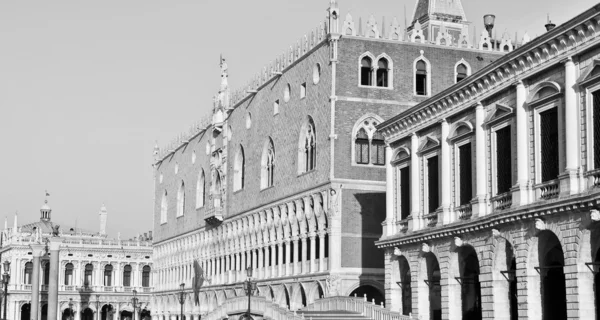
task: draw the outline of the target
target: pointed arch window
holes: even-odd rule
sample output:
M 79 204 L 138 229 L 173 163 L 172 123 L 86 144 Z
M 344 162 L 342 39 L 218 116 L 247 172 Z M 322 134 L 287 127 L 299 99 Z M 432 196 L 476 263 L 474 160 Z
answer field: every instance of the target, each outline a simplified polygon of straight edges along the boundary
M 150 277 L 151 267 L 147 265 L 143 267 L 142 272 L 142 287 L 149 287 L 150 285 Z
M 234 170 L 234 191 L 240 190 L 244 188 L 245 162 L 244 148 L 240 145 L 235 157 Z
M 167 191 L 165 190 L 162 197 L 161 202 L 161 211 L 160 220 L 161 224 L 167 223 L 167 214 L 168 208 Z
M 353 131 L 354 132 L 353 157 L 353 163 L 364 165 L 385 165 L 385 143 L 382 134 L 376 131 L 376 125 L 381 122 L 376 115 L 367 115 L 357 122 Z
M 197 209 L 203 207 L 205 202 L 205 177 L 204 170 L 201 169 L 198 177 L 196 189 L 196 207 Z
M 316 133 L 315 126 L 313 120 L 309 117 L 308 121 L 303 125 L 300 137 L 299 146 L 299 173 L 303 173 L 314 170 L 316 167 Z
M 67 263 L 65 266 L 65 272 L 64 281 L 64 285 L 73 285 L 73 273 L 74 267 L 72 263 Z
M 185 201 L 185 185 L 183 181 L 182 181 L 179 187 L 177 195 L 177 217 L 180 217 L 184 215 Z
M 220 175 L 218 171 L 215 171 L 214 175 L 215 181 L 214 179 L 213 201 L 213 205 L 216 209 L 221 207 L 221 179 Z
M 371 140 L 372 150 L 372 157 L 371 162 L 375 165 L 384 165 L 385 163 L 385 144 L 383 136 L 379 131 L 376 131 L 373 135 L 372 142 Z
M 428 80 L 427 63 L 423 60 L 419 60 L 416 62 L 415 75 L 415 91 L 416 95 L 420 95 L 424 96 L 428 95 Z
M 468 76 L 468 70 L 467 66 L 463 63 L 460 63 L 456 68 L 456 81 L 457 83 L 464 79 Z
M 32 282 L 33 263 L 31 262 L 27 262 L 25 265 L 23 283 L 25 284 L 29 284 L 29 286 Z
M 372 84 L 373 63 L 371 58 L 369 57 L 363 57 L 361 60 L 361 70 L 360 68 L 361 85 L 366 86 L 371 86 Z
M 389 65 L 388 60 L 384 58 L 380 58 L 378 62 L 378 68 L 376 73 L 377 81 L 377 86 L 380 87 L 388 87 L 389 80 Z
M 365 129 L 364 128 L 360 128 L 356 136 L 355 143 L 355 156 L 357 164 L 369 164 L 369 138 Z
M 261 162 L 261 189 L 268 188 L 273 186 L 274 180 L 274 165 L 275 153 L 273 143 L 269 138 L 265 145 Z
M 131 277 L 132 269 L 131 265 L 126 265 L 123 270 L 123 286 L 126 287 L 130 287 L 131 285 Z

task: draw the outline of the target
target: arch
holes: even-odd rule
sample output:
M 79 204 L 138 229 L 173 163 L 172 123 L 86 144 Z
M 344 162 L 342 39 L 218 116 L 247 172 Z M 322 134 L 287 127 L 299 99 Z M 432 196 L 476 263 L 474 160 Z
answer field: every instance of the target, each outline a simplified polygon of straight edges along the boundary
M 196 190 L 196 207 L 197 209 L 203 207 L 205 203 L 205 174 L 203 169 L 200 169 L 198 176 Z
M 395 153 L 392 159 L 394 160 L 392 161 L 401 161 L 410 159 L 411 153 L 410 149 L 406 147 L 403 146 L 396 149 Z
M 92 285 L 93 285 L 92 274 L 93 276 L 93 264 L 89 263 L 85 265 L 84 270 L 84 287 L 88 287 Z
M 366 297 L 367 301 L 374 301 L 375 305 L 380 305 L 385 302 L 385 297 L 383 293 L 384 291 L 382 287 L 378 282 L 369 280 L 365 281 L 361 281 L 355 285 L 353 290 L 350 292 L 349 296 L 354 297 Z
M 374 68 L 373 64 L 376 60 L 373 54 L 369 52 L 365 52 L 360 56 L 358 60 L 359 76 L 358 78 L 360 86 L 372 86 L 374 82 Z
M 161 209 L 160 220 L 161 224 L 163 224 L 167 222 L 168 202 L 167 195 L 168 195 L 166 190 L 164 190 L 161 201 Z
M 493 248 L 492 271 L 492 276 L 494 283 L 492 290 L 495 297 L 499 297 L 493 300 L 493 310 L 505 310 L 508 305 L 509 319 L 518 319 L 518 310 L 517 287 L 516 268 L 517 270 L 515 249 L 509 239 L 498 236 L 492 237 L 488 245 Z
M 179 186 L 177 194 L 177 217 L 180 217 L 184 215 L 185 205 L 185 184 L 183 180 L 182 180 Z
M 90 309 L 92 308 L 88 306 L 88 307 L 84 309 L 81 313 L 81 320 L 94 320 L 94 313 L 93 309 Z
M 378 115 L 371 113 L 367 113 L 359 118 L 355 124 L 352 131 L 352 163 L 364 165 L 378 165 L 383 162 L 385 162 L 385 144 L 382 135 L 376 129 L 377 125 L 383 122 L 383 119 Z
M 102 306 L 100 310 L 100 320 L 112 320 L 116 318 L 114 315 L 115 313 L 115 308 L 110 304 L 106 304 Z
M 378 87 L 389 88 L 393 88 L 393 62 L 390 56 L 386 54 L 382 54 L 377 57 L 376 86 Z
M 300 283 L 296 283 L 293 287 L 292 299 L 291 304 L 292 302 L 291 308 L 292 310 L 296 310 L 301 309 L 307 305 L 307 297 L 306 292 L 304 286 L 304 284 L 299 282 Z
M 64 280 L 64 285 L 73 285 L 73 276 L 74 266 L 72 263 L 68 263 L 65 265 Z
M 110 287 L 113 285 L 112 281 L 113 267 L 111 264 L 107 264 L 104 266 L 103 279 L 103 285 L 106 286 Z
M 473 126 L 471 122 L 463 120 L 460 120 L 455 123 L 450 130 L 449 135 L 449 139 L 454 139 L 473 132 Z
M 542 312 L 544 319 L 567 319 L 566 290 L 564 267 L 565 263 L 564 258 L 564 251 L 561 243 L 556 234 L 548 230 L 542 230 L 538 235 L 538 244 L 537 251 L 539 262 L 539 268 L 540 276 Z
M 275 151 L 273 142 L 270 136 L 265 142 L 263 148 L 261 162 L 261 189 L 264 189 L 273 186 L 274 181 Z
M 398 259 L 399 279 L 401 286 L 401 301 L 402 309 L 401 311 L 403 315 L 408 315 L 412 314 L 412 286 L 410 265 L 406 257 L 401 255 Z
M 20 306 L 20 320 L 30 320 L 31 318 L 31 304 L 29 303 L 25 303 Z
M 316 149 L 317 145 L 316 140 L 316 130 L 314 122 L 312 117 L 308 116 L 301 128 L 300 134 L 298 154 L 298 174 L 300 174 L 314 170 L 316 167 L 316 155 L 317 151 Z
M 562 92 L 562 88 L 557 82 L 551 81 L 545 81 L 536 85 L 530 89 L 530 93 L 528 97 L 527 102 L 532 102 L 540 100 L 554 95 Z
M 131 285 L 131 279 L 132 269 L 131 265 L 128 264 L 123 267 L 122 285 L 125 287 L 130 287 Z
M 457 248 L 460 277 L 462 309 L 462 319 L 467 320 L 482 320 L 481 293 L 481 287 L 479 278 L 480 270 L 479 259 L 475 250 L 472 246 L 467 245 Z
M 428 59 L 422 55 L 414 60 L 413 65 L 413 89 L 414 87 L 413 94 L 419 96 L 431 96 L 431 65 Z
M 46 261 L 42 263 L 43 271 L 43 284 L 45 285 L 49 285 L 50 273 L 50 263 L 48 259 L 47 261 Z
M 441 282 L 441 275 L 439 262 L 435 254 L 431 252 L 422 252 L 419 258 L 418 279 L 415 284 L 417 287 L 418 297 L 428 297 L 425 299 L 419 299 L 418 304 L 418 313 L 423 319 L 442 320 L 442 315 Z
M 150 287 L 150 280 L 151 268 L 149 265 L 145 265 L 142 269 L 142 287 Z
M 460 82 L 462 80 L 471 75 L 472 71 L 470 64 L 463 58 L 457 62 L 454 67 L 454 72 L 455 76 L 454 78 L 456 83 Z
M 237 150 L 234 161 L 234 175 L 233 190 L 236 191 L 240 190 L 244 188 L 245 163 L 245 158 L 244 149 L 242 145 L 240 144 Z
M 26 262 L 24 266 L 24 272 L 23 283 L 26 284 L 32 284 L 32 280 L 33 264 L 32 262 Z

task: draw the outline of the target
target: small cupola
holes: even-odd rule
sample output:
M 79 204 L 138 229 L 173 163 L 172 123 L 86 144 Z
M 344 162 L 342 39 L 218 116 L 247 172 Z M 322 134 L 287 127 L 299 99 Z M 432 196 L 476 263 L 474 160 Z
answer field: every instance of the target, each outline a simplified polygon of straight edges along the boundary
M 44 203 L 40 209 L 41 217 L 40 215 L 40 220 L 43 221 L 50 221 L 51 217 L 51 212 L 52 210 L 48 204 L 48 200 L 46 199 L 44 202 Z

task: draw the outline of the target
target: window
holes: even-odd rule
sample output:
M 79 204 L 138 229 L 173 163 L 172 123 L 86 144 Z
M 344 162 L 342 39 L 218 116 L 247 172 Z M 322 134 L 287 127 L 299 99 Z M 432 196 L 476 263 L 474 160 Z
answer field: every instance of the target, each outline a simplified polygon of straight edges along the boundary
M 86 264 L 84 271 L 84 286 L 87 287 L 93 285 L 92 280 L 93 269 L 93 265 L 91 264 Z
M 274 180 L 274 161 L 275 155 L 273 143 L 270 137 L 265 144 L 263 149 L 263 153 L 261 163 L 261 189 L 264 189 L 273 186 Z
M 418 60 L 416 64 L 416 69 L 415 78 L 416 82 L 415 87 L 415 91 L 416 95 L 420 95 L 424 96 L 428 95 L 428 88 L 427 69 L 427 65 L 425 61 L 423 60 Z
M 501 194 L 509 192 L 512 185 L 512 170 L 511 159 L 512 155 L 511 144 L 511 126 L 507 126 L 495 131 L 496 149 L 496 194 Z
M 369 139 L 367 133 L 363 127 L 358 132 L 356 136 L 355 143 L 355 148 L 356 156 L 355 154 L 356 163 L 361 164 L 369 164 Z
M 196 207 L 197 209 L 203 207 L 205 202 L 205 176 L 204 171 L 205 170 L 201 169 L 198 177 L 196 191 Z
M 142 272 L 142 287 L 149 287 L 150 285 L 150 277 L 151 267 L 147 265 L 143 267 Z
M 398 170 L 399 177 L 398 180 L 400 184 L 399 187 L 400 212 L 400 216 L 401 220 L 407 219 L 410 214 L 411 209 L 410 206 L 410 166 L 406 165 Z
M 23 282 L 24 284 L 28 284 L 28 285 L 32 284 L 32 280 L 33 264 L 32 262 L 27 262 L 25 265 Z
M 113 266 L 109 264 L 110 265 L 106 265 L 104 269 L 104 286 L 108 286 L 108 287 L 112 286 L 112 278 Z
M 465 205 L 469 204 L 472 198 L 472 165 L 471 160 L 472 156 L 471 151 L 471 143 L 467 143 L 458 147 L 458 153 L 459 181 L 459 205 Z
M 371 162 L 376 165 L 385 165 L 385 144 L 383 136 L 379 131 L 376 131 L 373 136 L 372 143 L 372 157 Z
M 131 275 L 132 269 L 131 265 L 126 265 L 123 270 L 123 286 L 126 287 L 130 287 L 131 285 Z
M 240 145 L 238 149 L 235 157 L 234 168 L 234 186 L 233 190 L 236 191 L 240 190 L 244 188 L 245 163 L 244 148 Z
M 279 113 L 279 100 L 276 100 L 274 103 L 273 108 L 274 110 L 273 109 L 274 115 L 275 115 Z
M 49 285 L 50 271 L 50 263 L 48 260 L 45 264 L 44 262 L 43 271 L 43 284 L 45 285 Z
M 287 102 L 290 100 L 291 87 L 290 84 L 287 84 L 284 89 L 284 101 Z
M 593 104 L 592 110 L 593 114 L 593 121 L 592 119 L 593 125 L 593 149 L 594 165 L 594 169 L 600 169 L 600 91 L 597 91 L 592 94 Z M 599 69 L 597 66 L 594 70 Z
M 466 65 L 462 63 L 460 63 L 456 68 L 456 81 L 457 83 L 464 79 L 468 76 L 468 70 Z
M 372 63 L 372 59 L 368 57 L 363 57 L 361 61 L 361 69 L 360 71 L 361 85 L 366 86 L 371 86 L 372 84 L 372 74 L 373 70 Z
M 315 85 L 319 83 L 321 74 L 321 66 L 318 62 L 313 68 L 313 82 Z
M 67 263 L 65 267 L 64 285 L 73 285 L 73 273 L 74 267 L 72 263 Z
M 182 181 L 179 187 L 177 195 L 177 217 L 183 216 L 184 215 L 185 201 L 185 186 L 183 181 Z
M 388 63 L 387 59 L 383 58 L 380 58 L 378 62 L 378 68 L 376 73 L 377 81 L 377 86 L 380 87 L 388 87 L 388 71 L 389 73 Z
M 313 120 L 309 117 L 307 121 L 303 126 L 301 130 L 299 145 L 299 160 L 298 158 L 299 168 L 298 173 L 303 173 L 316 169 L 316 135 L 315 126 Z
M 301 99 L 306 97 L 306 83 L 302 83 L 300 89 L 300 97 Z
M 221 179 L 220 175 L 218 171 L 214 171 L 214 182 L 213 187 L 214 185 L 214 189 L 213 196 L 214 194 L 213 201 L 213 205 L 216 209 L 221 207 Z
M 546 111 L 540 112 L 539 116 L 540 122 L 540 149 L 541 171 L 541 182 L 545 182 L 551 180 L 556 179 L 559 173 L 559 161 L 558 138 L 558 115 L 557 108 L 553 108 Z
M 161 213 L 160 220 L 161 224 L 163 224 L 167 222 L 167 214 L 168 208 L 167 195 L 167 191 L 165 190 L 162 197 L 161 202 Z
M 431 213 L 435 212 L 440 205 L 439 200 L 439 177 L 438 170 L 439 172 L 438 163 L 438 155 L 426 159 L 427 175 L 427 186 L 428 196 L 427 200 L 428 208 L 428 212 Z

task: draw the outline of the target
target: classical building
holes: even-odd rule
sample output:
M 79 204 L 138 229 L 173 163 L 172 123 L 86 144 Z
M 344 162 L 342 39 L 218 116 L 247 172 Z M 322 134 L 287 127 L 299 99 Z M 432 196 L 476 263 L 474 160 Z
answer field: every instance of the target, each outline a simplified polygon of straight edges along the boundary
M 13 227 L 9 228 L 6 222 L 2 234 L 2 247 L 0 251 L 0 261 L 10 261 L 10 280 L 8 286 L 7 319 L 24 320 L 36 319 L 113 320 L 127 320 L 132 319 L 133 308 L 132 304 L 133 290 L 137 292 L 138 303 L 136 307 L 137 314 L 136 319 L 149 319 L 152 308 L 150 304 L 150 296 L 152 292 L 152 234 L 141 236 L 133 240 L 109 239 L 106 233 L 107 209 L 103 206 L 99 212 L 100 224 L 100 232 L 87 231 L 77 227 L 59 226 L 50 219 L 52 211 L 47 202 L 40 209 L 41 220 L 19 226 L 15 215 Z M 59 253 L 56 274 L 51 271 L 51 254 Z M 57 284 L 56 306 L 52 305 L 52 280 Z M 56 314 L 52 317 L 52 308 L 56 308 Z M 2 273 L 6 272 L 2 265 Z
M 228 65 L 221 59 L 221 87 L 213 102 L 212 114 L 166 147 L 155 149 L 154 272 L 156 319 L 179 319 L 179 289 L 182 282 L 187 296 L 183 308 L 186 319 L 197 319 L 199 315 L 222 312 L 231 306 L 224 301 L 244 294 L 245 269 L 252 266 L 258 286 L 258 295 L 284 309 L 299 310 L 324 296 L 360 296 L 381 305 L 384 301 L 384 254 L 374 244 L 382 235 L 386 198 L 386 164 L 392 155 L 375 127 L 394 115 L 412 107 L 498 60 L 518 45 L 505 35 L 499 40 L 492 40 L 486 30 L 480 35 L 469 34 L 468 24 L 460 1 L 418 1 L 412 25 L 401 27 L 396 19 L 389 24 L 370 18 L 365 25 L 348 14 L 343 18 L 335 0 L 327 10 L 327 19 L 262 70 L 242 90 L 234 91 L 228 87 Z M 196 298 L 192 286 L 202 278 L 202 286 Z
M 559 26 L 548 23 L 546 33 L 498 59 L 460 82 L 377 126 L 391 150 L 391 162 L 387 163 L 388 189 L 387 215 L 383 235 L 376 245 L 385 250 L 386 305 L 393 310 L 427 319 L 597 319 L 600 299 L 598 276 L 600 261 L 600 107 L 600 6 L 597 5 Z

